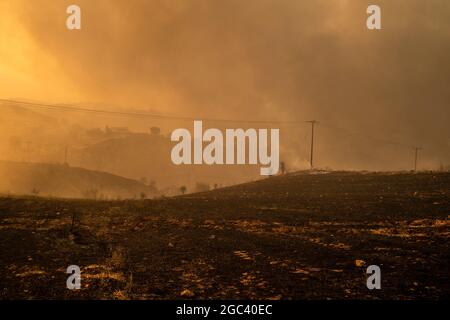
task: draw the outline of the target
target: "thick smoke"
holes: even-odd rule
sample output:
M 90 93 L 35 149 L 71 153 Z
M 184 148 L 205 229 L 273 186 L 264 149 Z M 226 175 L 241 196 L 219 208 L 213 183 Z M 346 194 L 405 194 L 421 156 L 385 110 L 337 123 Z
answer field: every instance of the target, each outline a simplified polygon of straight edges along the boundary
M 170 1 L 166 0 L 140 1 L 98 0 L 94 1 L 14 0 L 3 3 L 0 7 L 2 16 L 0 54 L 1 85 L 0 94 L 4 97 L 19 97 L 47 101 L 92 103 L 107 108 L 136 108 L 169 114 L 194 116 L 199 119 L 215 117 L 223 118 L 278 120 L 318 120 L 322 123 L 317 127 L 317 166 L 353 169 L 411 169 L 413 152 L 409 147 L 391 145 L 351 133 L 356 132 L 386 140 L 398 141 L 411 146 L 423 146 L 422 163 L 425 168 L 436 168 L 440 163 L 449 164 L 450 74 L 450 3 L 446 0 L 394 0 L 376 1 L 382 10 L 382 31 L 370 31 L 365 28 L 367 1 L 281 0 Z M 300 168 L 307 165 L 309 142 L 308 125 L 284 128 L 282 139 L 284 156 L 292 166 Z M 82 8 L 82 31 L 68 31 L 65 27 L 65 7 L 75 2 Z

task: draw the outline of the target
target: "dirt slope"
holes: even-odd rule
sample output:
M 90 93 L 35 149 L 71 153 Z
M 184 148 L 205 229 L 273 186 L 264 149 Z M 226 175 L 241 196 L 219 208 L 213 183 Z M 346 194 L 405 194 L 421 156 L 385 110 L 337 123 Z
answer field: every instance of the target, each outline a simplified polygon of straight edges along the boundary
M 137 201 L 113 201 L 50 200 L 35 198 L 1 198 L 0 204 L 0 298 L 127 299 L 166 299 L 171 298 L 218 299 L 327 299 L 430 299 L 449 298 L 449 253 L 450 173 L 444 173 L 369 173 L 337 173 L 295 174 L 210 192 L 169 199 Z M 66 268 L 73 264 L 80 265 L 82 272 L 82 289 L 77 291 L 66 290 Z M 366 265 L 380 265 L 382 276 L 382 289 L 370 291 L 366 286 Z
M 12 162 L 0 161 L 0 193 L 5 193 L 59 197 L 72 198 L 88 198 L 95 199 L 102 198 L 106 199 L 127 198 L 140 198 L 142 194 L 148 197 L 156 196 L 156 190 L 137 181 L 108 173 L 64 165 L 37 163 Z

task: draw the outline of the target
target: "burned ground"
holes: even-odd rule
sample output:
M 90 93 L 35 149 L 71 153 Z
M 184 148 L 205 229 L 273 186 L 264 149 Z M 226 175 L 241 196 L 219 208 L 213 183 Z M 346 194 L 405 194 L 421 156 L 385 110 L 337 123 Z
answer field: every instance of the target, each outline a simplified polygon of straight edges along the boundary
M 0 299 L 178 299 L 183 298 L 210 299 L 449 299 L 450 173 L 376 173 L 316 172 L 291 174 L 209 192 L 164 199 L 131 201 L 104 201 L 49 199 L 34 197 L 0 197 Z M 382 276 L 382 290 L 368 290 L 366 286 L 366 266 L 380 265 Z M 66 285 L 68 265 L 80 265 L 82 290 L 67 290 Z

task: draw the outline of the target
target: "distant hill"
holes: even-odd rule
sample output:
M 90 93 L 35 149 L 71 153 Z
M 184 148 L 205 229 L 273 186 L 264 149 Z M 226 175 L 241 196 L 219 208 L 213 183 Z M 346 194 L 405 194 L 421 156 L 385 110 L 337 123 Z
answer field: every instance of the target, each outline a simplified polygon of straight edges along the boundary
M 170 157 L 173 144 L 168 137 L 160 134 L 131 133 L 122 137 L 103 140 L 80 149 L 70 151 L 70 162 L 80 167 L 107 172 L 138 180 L 144 178 L 148 181 L 155 181 L 158 188 L 178 187 L 184 185 L 188 187 L 188 192 L 194 191 L 195 185 L 200 182 L 208 184 L 212 187 L 216 185 L 230 185 L 260 178 L 258 166 L 209 166 L 205 165 L 185 166 L 177 166 L 173 164 Z
M 91 198 L 101 199 L 134 198 L 147 198 L 154 197 L 157 193 L 156 188 L 144 184 L 138 181 L 107 173 L 98 171 L 93 171 L 81 168 L 66 165 L 35 163 L 13 162 L 0 161 L 0 193 L 25 194 L 31 194 L 35 195 L 74 198 Z
M 312 200 L 334 205 L 338 207 L 343 206 L 348 196 L 373 198 L 378 201 L 385 198 L 397 199 L 400 194 L 406 193 L 411 197 L 415 194 L 419 197 L 429 189 L 443 190 L 433 195 L 440 198 L 448 190 L 450 183 L 450 172 L 410 172 L 406 171 L 384 172 L 356 171 L 331 171 L 316 170 L 312 171 L 299 171 L 287 174 L 270 177 L 253 182 L 249 182 L 206 192 L 185 195 L 184 198 L 200 199 L 217 199 L 241 202 L 250 199 L 252 202 L 272 207 L 277 205 L 286 207 L 291 202 L 305 206 Z

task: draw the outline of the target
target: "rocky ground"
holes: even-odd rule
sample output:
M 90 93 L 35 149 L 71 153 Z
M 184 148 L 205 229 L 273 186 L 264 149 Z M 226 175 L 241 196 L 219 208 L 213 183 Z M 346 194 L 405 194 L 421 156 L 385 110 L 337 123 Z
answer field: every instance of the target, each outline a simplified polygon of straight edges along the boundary
M 209 192 L 159 200 L 107 201 L 51 199 L 33 197 L 0 197 L 0 299 L 328 299 L 449 299 L 450 173 L 381 173 L 317 172 L 291 174 Z M 366 286 L 366 268 L 369 264 L 381 267 L 381 290 L 368 290 Z M 66 285 L 66 267 L 77 264 L 81 269 L 81 290 L 67 290 Z

